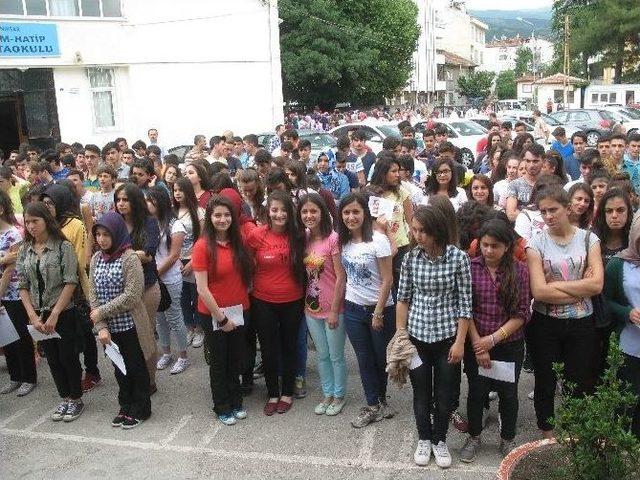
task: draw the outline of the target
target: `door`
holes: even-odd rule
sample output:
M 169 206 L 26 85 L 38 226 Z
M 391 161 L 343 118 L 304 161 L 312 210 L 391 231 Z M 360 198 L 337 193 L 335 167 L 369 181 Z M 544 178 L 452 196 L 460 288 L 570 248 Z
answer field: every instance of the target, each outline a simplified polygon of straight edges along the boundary
M 10 95 L 6 96 L 0 96 L 0 125 L 3 125 L 0 129 L 0 147 L 4 152 L 6 158 L 11 150 L 17 150 L 20 144 L 28 140 L 24 129 L 22 111 L 23 107 L 22 102 L 22 97 L 19 95 Z

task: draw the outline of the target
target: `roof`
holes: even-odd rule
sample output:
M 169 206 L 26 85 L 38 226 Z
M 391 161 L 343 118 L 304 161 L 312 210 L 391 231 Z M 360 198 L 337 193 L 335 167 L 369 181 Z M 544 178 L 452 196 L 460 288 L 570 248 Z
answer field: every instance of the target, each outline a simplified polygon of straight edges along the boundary
M 465 58 L 450 52 L 446 51 L 440 51 L 439 49 L 437 53 L 443 53 L 445 60 L 445 64 L 460 66 L 465 67 L 472 67 L 477 65 L 475 63 Z
M 525 37 L 515 36 L 517 37 L 509 38 L 496 39 L 491 41 L 486 44 L 486 48 L 511 47 L 517 47 L 525 45 L 530 39 Z
M 517 84 L 518 83 L 532 83 L 534 80 L 534 76 L 530 75 L 525 75 L 515 80 Z
M 537 85 L 543 85 L 547 84 L 560 85 L 564 84 L 565 78 L 566 77 L 569 85 L 576 85 L 581 84 L 586 82 L 586 80 L 580 78 L 569 76 L 568 77 L 561 73 L 556 73 L 556 74 L 540 79 L 533 83 Z

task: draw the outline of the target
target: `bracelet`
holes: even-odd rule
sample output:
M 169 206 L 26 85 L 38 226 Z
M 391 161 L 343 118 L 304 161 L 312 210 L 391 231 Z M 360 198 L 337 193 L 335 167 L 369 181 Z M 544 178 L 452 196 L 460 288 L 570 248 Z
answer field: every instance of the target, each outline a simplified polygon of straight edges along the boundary
M 509 335 L 504 327 L 500 327 L 499 331 L 502 333 L 503 337 L 501 340 L 502 341 L 506 340 L 509 336 Z
M 379 313 L 373 312 L 372 314 L 372 318 L 377 319 L 375 318 L 379 319 L 383 318 L 383 313 Z
M 495 347 L 496 343 L 495 341 L 494 334 L 491 334 L 492 346 Z
M 217 322 L 218 327 L 224 327 L 228 322 L 229 320 L 226 315 L 221 322 Z

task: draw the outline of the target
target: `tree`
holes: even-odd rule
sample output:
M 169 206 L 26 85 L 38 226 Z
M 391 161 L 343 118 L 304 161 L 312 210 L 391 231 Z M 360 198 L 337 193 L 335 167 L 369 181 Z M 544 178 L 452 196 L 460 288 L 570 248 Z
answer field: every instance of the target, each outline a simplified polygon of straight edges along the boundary
M 412 56 L 416 46 L 420 31 L 417 21 L 417 7 L 412 0 L 279 0 L 281 58 L 283 74 L 283 90 L 285 99 L 328 108 L 339 102 L 350 102 L 354 104 L 368 104 L 380 102 L 386 97 L 393 95 L 405 86 L 412 69 Z
M 493 81 L 496 73 L 485 71 L 470 72 L 468 75 L 459 77 L 457 81 L 457 90 L 460 95 L 466 96 L 468 100 L 477 99 L 483 102 L 490 94 Z
M 501 72 L 496 78 L 495 85 L 495 95 L 500 99 L 512 99 L 516 98 L 517 94 L 516 75 L 513 69 Z
M 525 74 L 533 72 L 533 61 L 534 59 L 532 50 L 526 47 L 519 47 L 516 52 L 515 67 L 515 77 L 519 78 L 525 75 Z

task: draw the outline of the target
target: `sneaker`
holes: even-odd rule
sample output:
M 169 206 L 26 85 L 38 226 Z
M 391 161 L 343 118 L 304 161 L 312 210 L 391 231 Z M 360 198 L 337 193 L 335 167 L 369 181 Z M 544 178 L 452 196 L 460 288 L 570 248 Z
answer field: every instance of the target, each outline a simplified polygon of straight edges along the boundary
M 502 455 L 506 457 L 516 446 L 514 440 L 507 440 L 501 439 L 499 450 Z
M 322 415 L 326 414 L 327 410 L 331 404 L 330 402 L 325 403 L 325 401 L 321 402 L 315 407 L 314 412 L 317 415 Z
M 82 413 L 84 409 L 84 404 L 81 400 L 79 401 L 69 401 L 66 412 L 63 417 L 64 422 L 70 422 L 76 420 Z
M 437 445 L 433 445 L 432 449 L 435 461 L 437 466 L 441 468 L 447 468 L 451 466 L 452 460 L 449 450 L 445 442 L 441 441 Z
M 121 427 L 126 417 L 126 416 L 123 411 L 119 411 L 119 413 L 114 418 L 111 423 L 112 427 L 117 427 L 115 428 Z
M 527 396 L 529 400 L 534 400 L 534 391 L 531 391 Z
M 201 348 L 204 342 L 204 334 L 201 332 L 196 332 L 193 338 L 192 345 L 193 348 Z
M 23 382 L 20 386 L 20 387 L 17 391 L 17 396 L 19 397 L 23 397 L 27 395 L 32 391 L 35 389 L 36 385 L 35 383 L 31 383 Z
M 489 401 L 493 401 L 497 399 L 498 397 L 498 393 L 494 391 L 490 391 L 488 395 Z
M 141 424 L 144 420 L 127 416 L 123 420 L 122 424 L 122 428 L 125 429 L 132 429 L 136 427 Z
M 307 395 L 306 382 L 304 378 L 305 377 L 296 377 L 295 380 L 295 384 L 294 397 L 298 399 L 305 398 Z
M 240 420 L 245 419 L 246 419 L 248 415 L 247 411 L 243 408 L 233 409 L 232 413 L 235 418 Z
M 419 440 L 417 447 L 414 454 L 414 462 L 417 464 L 415 465 L 424 466 L 428 465 L 430 459 L 431 453 L 431 444 L 430 440 Z
M 381 401 L 381 414 L 382 418 L 387 419 L 393 418 L 396 414 L 397 413 L 393 407 L 385 400 Z
M 16 390 L 21 386 L 21 382 L 17 381 L 11 381 L 5 385 L 0 391 L 0 394 L 7 394 L 12 392 Z
M 371 423 L 380 421 L 382 419 L 381 410 L 381 405 L 377 404 L 379 405 L 362 407 L 356 419 L 352 420 L 351 423 L 354 428 L 363 428 Z
M 340 414 L 343 409 L 346 403 L 346 399 L 334 399 L 334 400 L 328 407 L 326 411 L 326 415 L 329 416 L 334 416 Z
M 67 400 L 63 400 L 57 407 L 56 409 L 51 416 L 51 420 L 55 421 L 59 421 L 62 420 L 67 411 L 69 402 Z
M 188 330 L 187 335 L 187 344 L 190 345 L 192 344 L 195 334 L 195 331 L 193 330 Z
M 218 418 L 224 425 L 231 426 L 236 424 L 237 422 L 236 417 L 232 414 L 218 414 Z
M 264 376 L 264 367 L 262 362 L 260 362 L 255 366 L 254 370 L 253 375 L 254 380 L 260 378 Z
M 163 370 L 167 368 L 172 362 L 173 358 L 171 354 L 164 354 L 158 359 L 156 367 L 159 370 Z
M 476 452 L 480 445 L 480 437 L 475 437 L 469 436 L 460 451 L 460 461 L 467 463 L 471 463 L 475 460 Z
M 181 373 L 187 369 L 190 365 L 190 362 L 187 358 L 179 357 L 177 361 L 174 364 L 170 371 L 171 374 L 177 374 Z
M 82 393 L 86 393 L 90 391 L 94 388 L 102 383 L 102 380 L 100 376 L 91 374 L 87 372 L 81 382 Z
M 454 427 L 455 428 L 462 433 L 468 433 L 468 423 L 461 415 L 457 409 L 451 413 L 450 420 Z

